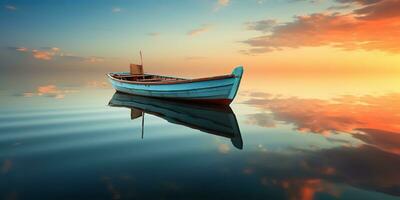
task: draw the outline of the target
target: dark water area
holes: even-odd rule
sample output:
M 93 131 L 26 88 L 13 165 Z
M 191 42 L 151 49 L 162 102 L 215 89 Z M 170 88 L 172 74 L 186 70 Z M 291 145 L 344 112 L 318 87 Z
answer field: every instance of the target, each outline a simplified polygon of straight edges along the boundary
M 377 95 L 342 96 L 333 98 L 290 96 L 242 89 L 234 103 L 229 107 L 195 105 L 137 97 L 116 93 L 107 84 L 92 82 L 89 87 L 78 87 L 46 85 L 33 90 L 14 91 L 1 89 L 2 104 L 0 118 L 0 199 L 305 199 L 400 199 L 400 95 L 396 93 Z

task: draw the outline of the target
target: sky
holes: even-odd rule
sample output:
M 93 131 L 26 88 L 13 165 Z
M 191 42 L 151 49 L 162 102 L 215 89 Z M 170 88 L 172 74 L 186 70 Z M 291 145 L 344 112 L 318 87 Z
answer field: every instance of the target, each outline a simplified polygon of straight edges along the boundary
M 52 1 L 8 0 L 0 2 L 0 69 L 3 74 L 34 73 L 59 73 L 127 71 L 130 63 L 140 63 L 139 51 L 143 51 L 145 71 L 151 73 L 161 73 L 170 75 L 199 76 L 229 73 L 235 66 L 243 65 L 246 71 L 256 77 L 261 77 L 266 74 L 284 74 L 288 76 L 300 74 L 345 74 L 349 75 L 370 74 L 400 74 L 400 0 L 245 0 L 194 0 L 146 1 L 126 0 L 70 1 L 66 0 Z

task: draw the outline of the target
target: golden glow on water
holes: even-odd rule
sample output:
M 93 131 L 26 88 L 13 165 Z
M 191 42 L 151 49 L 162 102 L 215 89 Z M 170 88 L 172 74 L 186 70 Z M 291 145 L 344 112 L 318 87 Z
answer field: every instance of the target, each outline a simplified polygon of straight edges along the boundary
M 370 75 L 364 74 L 358 75 L 340 74 L 342 75 L 325 73 L 321 74 L 281 74 L 267 73 L 263 75 L 257 75 L 245 74 L 242 85 L 242 91 L 256 91 L 282 95 L 287 96 L 292 96 L 314 98 L 333 98 L 342 95 L 381 95 L 389 93 L 396 93 L 400 92 L 400 75 L 394 74 L 388 74 Z

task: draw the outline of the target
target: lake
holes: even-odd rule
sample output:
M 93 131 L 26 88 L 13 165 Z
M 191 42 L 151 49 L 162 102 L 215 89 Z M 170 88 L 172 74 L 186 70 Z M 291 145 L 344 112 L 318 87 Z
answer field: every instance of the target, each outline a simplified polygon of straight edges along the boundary
M 103 75 L 87 78 L 43 76 L 19 79 L 20 83 L 13 79 L 3 79 L 0 91 L 1 98 L 0 131 L 0 194 L 2 199 L 253 199 L 400 199 L 400 90 L 397 77 L 370 78 L 366 77 L 328 77 L 312 76 L 282 77 L 278 76 L 254 77 L 245 74 L 238 96 L 230 107 L 204 106 L 142 98 L 117 93 L 112 89 Z

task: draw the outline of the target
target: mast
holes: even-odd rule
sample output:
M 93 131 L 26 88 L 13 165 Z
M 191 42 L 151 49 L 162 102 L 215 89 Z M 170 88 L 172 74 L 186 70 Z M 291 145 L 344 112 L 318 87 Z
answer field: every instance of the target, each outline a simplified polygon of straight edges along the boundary
M 141 137 L 143 140 L 144 136 L 144 118 L 145 112 L 143 112 L 142 115 L 142 133 Z
M 141 65 L 143 66 L 142 52 L 140 49 L 140 53 Z

